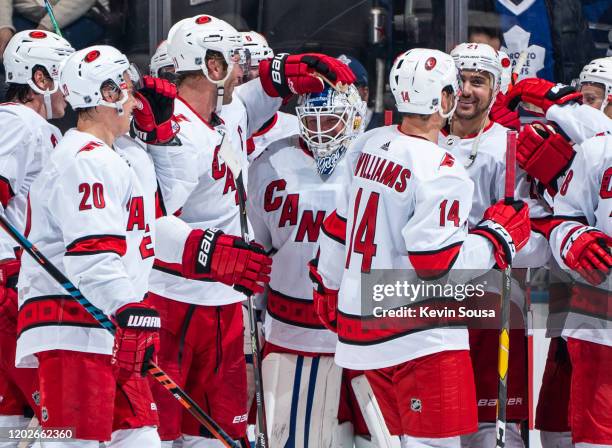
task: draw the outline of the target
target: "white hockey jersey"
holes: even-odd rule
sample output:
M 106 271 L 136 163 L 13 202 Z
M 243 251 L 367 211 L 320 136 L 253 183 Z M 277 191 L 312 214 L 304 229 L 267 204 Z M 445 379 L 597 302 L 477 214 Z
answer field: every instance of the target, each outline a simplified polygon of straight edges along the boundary
M 612 120 L 601 111 L 590 106 L 573 103 L 561 106 L 555 104 L 549 108 L 546 114 L 546 119 L 557 123 L 569 138 L 575 143 L 579 145 L 586 140 L 598 134 L 607 133 L 612 133 Z
M 59 129 L 46 121 L 43 117 L 27 106 L 16 103 L 2 103 L 0 107 L 0 127 L 2 131 L 0 135 L 0 203 L 4 209 L 6 218 L 19 230 L 23 232 L 25 228 L 25 216 L 28 192 L 31 184 L 42 168 L 51 151 L 57 144 L 62 135 Z M 0 259 L 14 258 L 16 244 L 3 230 L 0 234 Z
M 482 218 L 487 208 L 504 198 L 506 160 L 507 133 L 508 129 L 497 123 L 491 122 L 482 132 L 478 146 L 477 156 L 472 164 L 466 168 L 469 176 L 474 183 L 474 195 L 472 201 L 472 207 L 468 220 L 469 227 L 473 228 Z M 538 267 L 545 265 L 550 256 L 549 244 L 545 236 L 532 230 L 529 241 L 526 246 L 517 253 L 513 261 L 513 267 L 517 268 Z M 529 207 L 530 219 L 540 219 L 548 217 L 552 214 L 545 201 L 536 194 L 535 187 L 525 172 L 517 166 L 514 197 L 525 201 Z M 439 136 L 438 144 L 454 156 L 461 163 L 466 167 L 476 135 L 460 138 L 450 135 L 443 129 Z
M 268 97 L 261 87 L 259 80 L 254 80 L 241 86 L 235 91 L 232 103 L 222 107 L 221 117 L 213 115 L 213 123 L 209 123 L 205 120 L 183 100 L 178 98 L 175 103 L 175 119 L 179 122 L 180 128 L 178 135 L 184 146 L 195 155 L 198 172 L 198 182 L 182 207 L 180 218 L 193 228 L 203 229 L 214 227 L 233 235 L 241 235 L 237 193 L 233 175 L 218 154 L 223 136 L 231 141 L 237 159 L 241 162 L 245 188 L 248 182 L 248 169 L 249 159 L 246 148 L 247 138 L 275 113 L 281 103 L 281 99 Z M 211 306 L 234 303 L 244 300 L 244 295 L 224 284 L 207 280 L 186 280 L 174 264 L 158 259 L 155 263 L 150 283 L 150 291 L 158 295 L 182 302 Z M 159 239 L 169 236 L 165 234 L 158 235 Z
M 312 282 L 309 277 L 307 265 L 316 255 L 321 227 L 324 220 L 336 207 L 345 194 L 347 184 L 343 157 L 331 175 L 322 178 L 317 171 L 315 159 L 297 135 L 274 142 L 254 163 L 250 169 L 250 195 L 248 211 L 255 237 L 271 254 L 273 261 L 272 272 L 267 297 L 267 310 L 264 323 L 265 339 L 271 343 L 294 350 L 319 353 L 334 353 L 337 339 L 336 335 L 324 327 L 315 313 L 312 300 Z
M 300 133 L 299 125 L 297 116 L 279 111 L 259 129 L 248 138 L 247 143 L 247 151 L 250 160 L 254 160 L 268 147 L 274 142 Z
M 170 155 L 155 163 L 173 175 L 157 178 L 150 153 L 129 137 L 118 138 L 114 150 L 92 135 L 73 129 L 61 140 L 30 189 L 30 203 L 27 226 L 30 240 L 45 256 L 77 286 L 89 301 L 108 316 L 128 302 L 140 302 L 148 291 L 148 281 L 155 254 L 155 219 L 160 213 L 156 196 L 159 181 L 177 182 L 176 197 L 166 203 L 181 202 L 182 180 L 171 177 L 182 174 L 194 177 L 183 179 L 188 184 L 195 181 L 195 174 L 184 160 L 181 165 L 180 150 L 168 147 Z M 29 255 L 24 254 L 18 283 L 19 299 L 18 335 L 16 366 L 35 367 L 37 363 L 34 353 L 46 350 L 61 349 L 107 354 L 111 353 L 114 338 L 104 329 L 54 280 L 29 256 Z M 177 164 L 176 170 L 166 165 L 171 162 Z M 173 187 L 168 183 L 164 189 L 170 191 Z
M 610 277 L 597 287 L 590 285 L 578 274 L 567 267 L 562 256 L 569 248 L 568 242 L 590 227 L 594 227 L 612 237 L 612 135 L 607 134 L 594 137 L 582 143 L 554 201 L 555 218 L 562 220 L 560 224 L 552 230 L 550 242 L 555 259 L 563 269 L 568 271 L 575 281 L 568 314 L 562 334 L 565 337 L 571 337 L 605 345 L 612 346 L 612 321 L 611 282 Z
M 376 269 L 412 269 L 417 273 L 432 269 L 446 271 L 451 268 L 490 269 L 494 263 L 491 245 L 484 237 L 467 234 L 467 221 L 471 207 L 474 186 L 462 165 L 451 155 L 433 143 L 421 138 L 403 134 L 397 125 L 371 130 L 357 140 L 353 149 L 359 155 L 353 170 L 353 179 L 349 189 L 350 196 L 348 209 L 346 262 L 339 294 L 338 341 L 335 359 L 340 366 L 355 369 L 371 369 L 387 367 L 440 351 L 469 349 L 467 328 L 421 328 L 406 331 L 398 327 L 396 319 L 363 314 L 361 298 L 362 275 Z M 376 328 L 363 329 L 362 323 L 376 318 L 381 325 Z

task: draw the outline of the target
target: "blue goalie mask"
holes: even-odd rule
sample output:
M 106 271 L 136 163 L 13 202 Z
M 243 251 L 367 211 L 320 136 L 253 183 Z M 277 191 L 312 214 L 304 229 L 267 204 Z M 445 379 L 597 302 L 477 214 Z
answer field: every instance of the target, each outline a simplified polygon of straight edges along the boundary
M 321 175 L 327 175 L 331 174 L 352 140 L 363 131 L 363 118 L 366 112 L 366 103 L 361 99 L 358 90 L 351 84 L 345 92 L 339 92 L 327 86 L 321 93 L 311 93 L 301 97 L 296 110 L 299 121 L 301 136 L 312 153 L 316 161 L 318 170 Z

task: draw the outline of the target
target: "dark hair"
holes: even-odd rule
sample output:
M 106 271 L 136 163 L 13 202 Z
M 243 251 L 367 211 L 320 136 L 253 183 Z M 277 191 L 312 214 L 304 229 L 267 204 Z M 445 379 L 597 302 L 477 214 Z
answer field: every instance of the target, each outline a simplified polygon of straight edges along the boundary
M 72 109 L 76 112 L 77 116 L 77 120 L 83 119 L 87 119 L 88 120 L 92 119 L 92 112 L 96 109 L 95 105 L 94 107 L 88 107 L 84 108 Z
M 12 83 L 7 83 L 8 88 L 5 94 L 5 102 L 18 102 L 24 104 L 32 101 L 32 97 L 36 94 L 33 90 L 28 84 L 24 84 Z M 51 78 L 48 72 L 44 66 L 40 65 L 35 65 L 32 70 L 32 79 L 36 71 L 42 71 L 44 76 L 50 80 Z

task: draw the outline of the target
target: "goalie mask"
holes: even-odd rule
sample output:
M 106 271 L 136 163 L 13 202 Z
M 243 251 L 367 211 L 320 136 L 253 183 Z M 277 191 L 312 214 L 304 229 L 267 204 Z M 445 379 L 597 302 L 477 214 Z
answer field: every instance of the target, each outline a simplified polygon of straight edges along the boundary
M 322 176 L 331 174 L 352 140 L 363 131 L 363 120 L 366 110 L 366 104 L 362 101 L 357 89 L 351 84 L 345 93 L 341 93 L 327 86 L 321 93 L 312 93 L 302 96 L 296 109 L 299 122 L 301 136 L 312 153 L 316 161 L 318 171 Z

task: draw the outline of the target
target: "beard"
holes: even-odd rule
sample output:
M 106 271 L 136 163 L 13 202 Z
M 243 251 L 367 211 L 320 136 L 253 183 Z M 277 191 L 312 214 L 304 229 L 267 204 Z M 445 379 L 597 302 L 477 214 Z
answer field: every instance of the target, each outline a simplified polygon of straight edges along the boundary
M 469 110 L 463 110 L 460 103 L 459 103 L 454 115 L 463 120 L 473 120 L 477 118 L 482 118 L 485 113 L 486 115 L 488 108 L 488 104 L 484 104 L 482 101 L 478 100 L 472 104 L 474 106 Z

